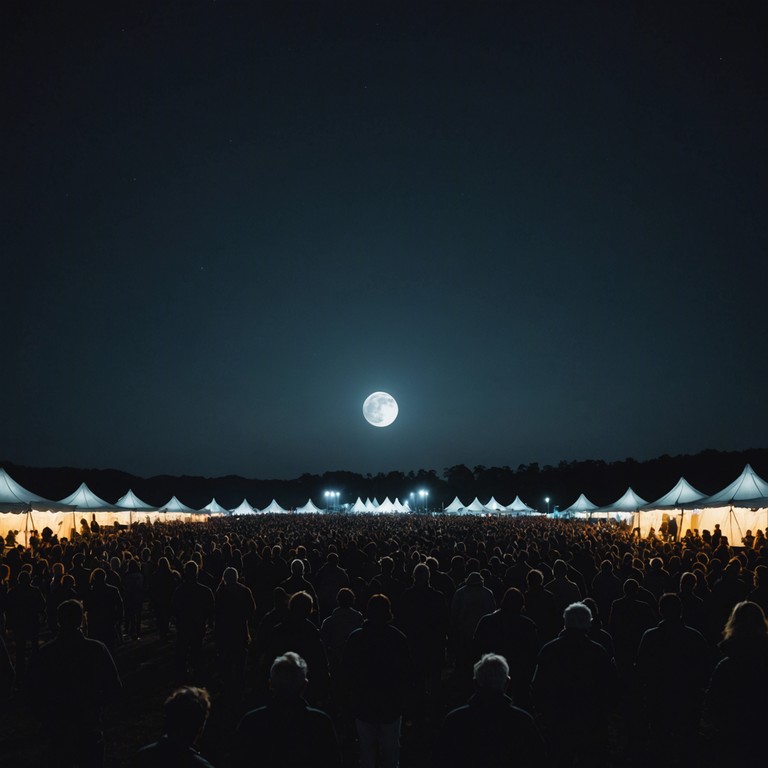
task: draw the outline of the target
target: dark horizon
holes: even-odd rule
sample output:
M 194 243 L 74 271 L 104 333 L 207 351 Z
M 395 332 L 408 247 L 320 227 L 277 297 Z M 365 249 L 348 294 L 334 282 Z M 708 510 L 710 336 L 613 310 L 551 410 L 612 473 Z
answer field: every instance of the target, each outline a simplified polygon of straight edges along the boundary
M 509 504 L 518 494 L 528 505 L 543 511 L 546 497 L 550 497 L 550 507 L 564 509 L 582 493 L 599 506 L 616 501 L 630 486 L 649 503 L 664 495 L 682 476 L 705 495 L 716 493 L 738 477 L 746 464 L 750 464 L 758 475 L 768 479 L 768 449 L 751 449 L 744 451 L 725 452 L 710 450 L 691 455 L 662 455 L 646 461 L 639 461 L 629 457 L 618 461 L 590 460 L 544 465 L 533 463 L 510 467 L 452 465 L 439 470 L 422 468 L 406 472 L 396 471 L 365 475 L 340 470 L 317 474 L 306 473 L 286 480 L 228 475 L 215 477 L 163 475 L 140 477 L 121 470 L 66 467 L 29 467 L 7 461 L 0 462 L 13 478 L 28 490 L 53 500 L 59 500 L 70 494 L 84 481 L 96 494 L 112 504 L 130 489 L 148 504 L 163 505 L 174 495 L 198 510 L 214 498 L 230 510 L 245 498 L 257 508 L 265 508 L 273 498 L 291 508 L 304 504 L 309 498 L 322 506 L 324 491 L 330 488 L 341 491 L 340 504 L 352 504 L 357 497 L 398 497 L 404 502 L 420 488 L 428 488 L 435 509 L 448 504 L 457 495 L 467 504 L 477 495 L 484 504 L 493 494 L 500 503 Z

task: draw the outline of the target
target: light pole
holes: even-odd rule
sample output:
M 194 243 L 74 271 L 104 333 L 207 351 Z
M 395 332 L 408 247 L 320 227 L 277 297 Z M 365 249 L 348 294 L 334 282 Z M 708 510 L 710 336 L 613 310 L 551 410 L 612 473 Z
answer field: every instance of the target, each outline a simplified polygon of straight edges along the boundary
M 326 500 L 326 508 L 328 508 L 329 500 L 330 498 L 331 511 L 335 512 L 337 511 L 338 501 L 340 493 L 338 491 L 328 490 L 324 492 L 324 496 Z
M 550 498 L 546 496 L 545 501 L 547 505 L 547 515 L 549 515 L 550 509 Z

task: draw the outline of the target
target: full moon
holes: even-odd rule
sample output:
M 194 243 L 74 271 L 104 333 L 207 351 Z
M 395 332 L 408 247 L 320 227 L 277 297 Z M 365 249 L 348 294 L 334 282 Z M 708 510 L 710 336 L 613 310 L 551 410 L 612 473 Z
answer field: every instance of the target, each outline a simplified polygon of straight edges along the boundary
M 388 393 L 379 391 L 373 393 L 366 398 L 363 405 L 363 413 L 366 420 L 372 425 L 376 427 L 386 427 L 393 423 L 397 417 L 398 413 L 398 406 L 396 400 Z

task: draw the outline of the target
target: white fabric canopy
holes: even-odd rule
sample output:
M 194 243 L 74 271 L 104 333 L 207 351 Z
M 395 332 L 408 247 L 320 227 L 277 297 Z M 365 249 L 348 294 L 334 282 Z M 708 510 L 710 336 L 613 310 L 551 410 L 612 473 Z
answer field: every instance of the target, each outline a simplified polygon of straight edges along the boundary
M 466 508 L 457 495 L 452 502 L 446 507 L 445 506 L 444 512 L 453 513 L 457 513 L 464 510 Z
M 367 511 L 365 503 L 364 503 L 359 496 L 349 511 L 355 513 L 363 513 Z
M 135 511 L 158 511 L 156 507 L 153 507 L 140 499 L 130 490 L 116 502 L 116 506 L 123 509 L 127 509 Z
M 520 499 L 519 495 L 517 495 L 512 503 L 505 508 L 506 512 L 517 514 L 531 514 L 537 511 L 527 505 Z
M 115 510 L 117 505 L 110 504 L 93 493 L 86 483 L 82 483 L 72 494 L 61 500 L 61 503 L 76 506 L 78 510 L 100 511 L 109 510 Z
M 641 537 L 646 538 L 649 534 L 652 527 L 657 533 L 663 524 L 669 521 L 673 515 L 678 523 L 678 536 L 682 535 L 683 509 L 690 509 L 698 507 L 705 495 L 689 484 L 682 476 L 670 491 L 655 501 L 648 504 L 634 514 L 633 528 L 639 528 Z
M 249 502 L 244 498 L 242 502 L 237 507 L 232 510 L 232 515 L 240 515 L 255 514 L 257 510 L 249 504 Z
M 675 485 L 669 492 L 653 502 L 646 505 L 646 509 L 650 510 L 673 509 L 679 509 L 684 506 L 699 506 L 699 502 L 705 498 L 705 494 L 692 487 L 682 476 Z
M 273 499 L 268 506 L 261 511 L 265 514 L 284 514 L 289 511 L 283 508 Z
M 165 512 L 178 513 L 184 513 L 189 514 L 197 511 L 180 502 L 175 495 L 164 505 L 162 505 L 160 509 Z
M 220 515 L 222 514 L 226 514 L 230 511 L 223 507 L 213 498 L 209 504 L 204 507 L 202 511 L 206 511 L 212 514 Z
M 739 477 L 725 488 L 700 502 L 702 507 L 719 507 L 728 506 L 758 508 L 763 507 L 768 507 L 768 483 L 758 476 L 748 463 Z
M 592 512 L 594 510 L 599 509 L 597 505 L 593 503 L 582 493 L 572 505 L 565 509 L 560 511 L 558 515 L 577 515 L 581 516 L 581 514 Z
M 476 496 L 475 499 L 466 507 L 466 511 L 476 513 L 483 513 L 487 511 L 485 507 L 479 500 Z
M 630 486 L 625 493 L 618 499 L 614 503 L 598 508 L 598 512 L 610 514 L 627 513 L 633 513 L 649 503 L 633 491 Z
M 310 498 L 303 506 L 297 508 L 295 512 L 302 514 L 316 514 L 321 512 L 322 510 L 315 505 Z

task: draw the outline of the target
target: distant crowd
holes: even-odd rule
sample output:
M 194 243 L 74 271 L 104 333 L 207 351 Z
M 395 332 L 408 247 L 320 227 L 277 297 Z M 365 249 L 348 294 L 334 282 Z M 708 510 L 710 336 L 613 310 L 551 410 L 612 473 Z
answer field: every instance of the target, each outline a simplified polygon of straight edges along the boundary
M 213 519 L 206 523 L 133 524 L 130 528 L 101 527 L 94 516 L 64 539 L 47 530 L 32 533 L 28 546 L 5 540 L 0 561 L 0 701 L 26 700 L 48 739 L 47 764 L 58 766 L 109 766 L 109 745 L 104 741 L 103 714 L 122 697 L 123 677 L 131 672 L 130 650 L 145 642 L 167 651 L 172 663 L 156 670 L 166 683 L 165 730 L 154 742 L 136 746 L 136 766 L 393 767 L 406 763 L 405 734 L 430 734 L 429 760 L 435 768 L 478 766 L 704 766 L 764 759 L 762 726 L 768 721 L 768 548 L 763 531 L 746 532 L 736 547 L 718 531 L 661 531 L 643 539 L 636 530 L 615 523 L 518 518 L 281 515 Z M 207 719 L 217 707 L 229 714 L 231 730 L 212 750 L 200 749 Z

